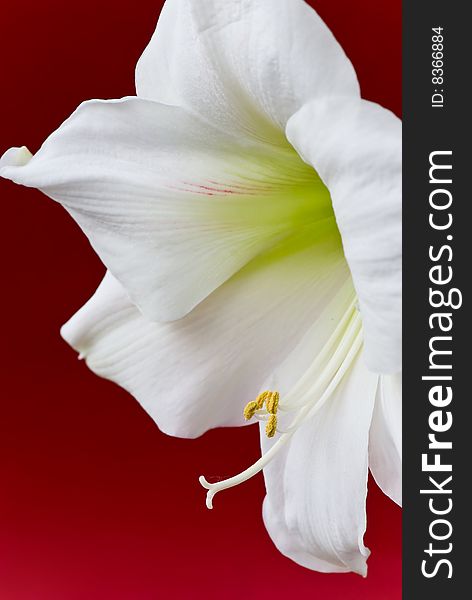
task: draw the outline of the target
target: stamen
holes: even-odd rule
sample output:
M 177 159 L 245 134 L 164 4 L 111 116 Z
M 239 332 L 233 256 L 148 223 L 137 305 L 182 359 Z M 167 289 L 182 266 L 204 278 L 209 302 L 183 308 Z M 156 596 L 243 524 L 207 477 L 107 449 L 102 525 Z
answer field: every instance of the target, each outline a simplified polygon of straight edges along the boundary
M 329 384 L 325 391 L 316 403 L 308 404 L 303 411 L 300 412 L 286 432 L 286 434 L 291 435 L 298 427 L 301 422 L 312 417 L 321 409 L 332 394 L 342 379 L 344 375 L 351 365 L 362 345 L 363 337 L 361 332 L 359 332 L 344 360 L 335 375 L 333 379 Z
M 243 412 L 245 420 L 249 420 L 255 416 L 259 421 L 262 415 L 269 414 L 268 425 L 267 423 L 266 432 L 268 437 L 273 437 L 277 429 L 277 420 L 276 416 L 280 398 L 279 392 L 265 391 L 258 395 L 255 401 L 250 401 L 245 407 Z M 262 410 L 265 401 L 266 407 L 266 412 Z
M 361 330 L 361 322 L 360 315 L 356 313 L 352 314 L 353 305 L 350 309 L 351 314 L 346 330 L 346 323 L 344 323 L 345 332 L 341 340 L 334 351 L 330 348 L 331 355 L 326 366 L 316 378 L 315 374 L 320 370 L 320 357 L 326 358 L 326 350 L 330 345 L 333 340 L 334 334 L 328 343 L 317 358 L 294 388 L 287 395 L 279 405 L 279 410 L 284 411 L 291 411 L 301 408 L 305 403 L 305 399 L 307 395 L 312 394 L 326 386 L 333 375 L 336 369 L 342 362 L 347 352 L 354 342 L 358 334 Z M 314 375 L 316 380 L 315 385 L 309 384 L 309 381 L 313 381 Z
M 254 415 L 258 407 L 257 401 L 250 401 L 245 407 L 243 413 L 245 420 L 250 420 Z
M 355 307 L 356 299 L 353 299 L 338 324 L 321 351 L 316 357 L 309 369 L 305 373 L 290 392 L 279 405 L 279 410 L 283 412 L 288 411 L 292 411 L 295 407 L 300 406 L 300 401 L 305 395 L 315 372 L 318 372 L 322 364 L 333 352 L 333 346 L 339 345 L 340 337 L 343 341 L 349 333 L 349 324 L 352 324 L 353 316 L 355 316 Z M 295 400 L 290 401 L 290 397 Z
M 266 400 L 266 406 L 267 412 L 271 414 L 272 415 L 276 415 L 280 398 L 280 396 L 279 392 L 270 392 L 267 397 Z
M 256 399 L 256 401 L 258 409 L 260 409 L 263 407 L 264 403 L 268 397 L 273 393 L 269 391 L 263 391 Z
M 320 380 L 326 382 L 327 386 L 321 394 L 313 392 L 319 391 L 320 385 L 318 381 L 307 392 L 304 396 L 305 403 L 296 415 L 288 429 L 280 433 L 280 437 L 264 455 L 250 467 L 237 475 L 221 481 L 213 483 L 208 482 L 204 476 L 200 476 L 199 482 L 207 490 L 206 505 L 208 509 L 213 509 L 213 497 L 217 492 L 240 484 L 257 474 L 270 462 L 298 428 L 301 423 L 315 415 L 324 405 L 335 390 L 356 357 L 362 345 L 362 330 L 357 319 L 353 319 L 351 325 L 356 333 L 353 340 L 351 334 L 345 337 L 321 373 Z M 266 434 L 271 438 L 277 430 L 277 416 L 270 412 L 266 427 Z M 272 409 L 277 410 L 277 404 L 275 401 L 269 405 Z M 308 396 L 309 401 L 305 402 Z
M 264 402 L 274 394 L 274 392 L 265 391 L 258 395 L 255 401 L 250 401 L 245 407 L 243 412 L 245 420 L 249 420 L 253 417 L 257 410 L 263 409 Z M 279 395 L 276 391 L 275 394 Z
M 270 414 L 269 418 L 266 425 L 265 431 L 268 438 L 273 438 L 277 430 L 277 418 L 275 414 Z

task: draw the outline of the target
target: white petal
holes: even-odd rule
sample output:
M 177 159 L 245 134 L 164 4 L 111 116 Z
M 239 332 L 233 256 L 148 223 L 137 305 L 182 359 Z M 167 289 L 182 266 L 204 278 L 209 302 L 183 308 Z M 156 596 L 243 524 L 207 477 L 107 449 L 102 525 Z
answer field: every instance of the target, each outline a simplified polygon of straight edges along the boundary
M 138 96 L 173 104 L 188 106 L 208 120 L 229 131 L 239 129 L 267 139 L 277 138 L 279 129 L 284 130 L 288 118 L 308 100 L 328 94 L 359 94 L 358 84 L 354 69 L 334 37 L 313 9 L 301 0 L 167 0 L 160 16 L 156 31 L 138 63 L 136 71 L 136 86 Z
M 212 427 L 223 425 L 241 425 L 243 406 L 260 392 L 263 382 L 299 341 L 308 327 L 317 322 L 318 344 L 322 345 L 346 308 L 347 294 L 343 291 L 348 288 L 352 297 L 353 290 L 347 266 L 337 245 L 328 239 L 313 245 L 310 233 L 258 258 L 218 289 L 185 318 L 171 323 L 148 322 L 128 299 L 120 285 L 109 273 L 92 299 L 63 327 L 62 335 L 86 360 L 89 367 L 98 374 L 114 381 L 132 393 L 165 432 L 183 437 L 195 437 Z
M 211 292 L 254 257 L 292 232 L 295 218 L 301 223 L 322 217 L 332 211 L 326 190 L 311 168 L 303 163 L 286 141 L 284 147 L 250 141 L 224 134 L 182 109 L 136 98 L 129 98 L 118 101 L 93 101 L 85 103 L 47 140 L 37 154 L 28 161 L 12 161 L 18 150 L 6 153 L 0 164 L 0 175 L 27 186 L 37 187 L 64 205 L 81 226 L 105 264 L 124 286 L 135 304 L 152 320 L 170 320 L 182 317 Z M 308 201 L 302 191 L 307 184 L 318 186 L 323 200 L 320 206 Z
M 265 524 L 275 544 L 282 553 L 305 567 L 324 572 L 339 572 L 354 571 L 365 576 L 368 551 L 362 542 L 366 526 L 365 502 L 367 489 L 367 465 L 368 436 L 374 402 L 378 376 L 366 370 L 360 355 L 346 374 L 333 395 L 318 413 L 304 423 L 264 470 L 267 493 L 263 511 Z M 272 445 L 261 430 L 262 445 L 265 451 Z
M 402 377 L 399 373 L 391 376 L 381 376 L 370 432 L 369 455 L 369 465 L 372 473 L 379 487 L 401 507 L 402 501 Z
M 394 373 L 401 369 L 401 256 L 401 122 L 395 115 L 373 103 L 342 98 L 326 98 L 306 106 L 290 119 L 287 128 L 287 137 L 307 163 L 313 165 L 330 191 L 337 222 L 341 233 L 345 252 L 359 299 L 364 326 L 366 362 L 372 370 L 382 373 Z

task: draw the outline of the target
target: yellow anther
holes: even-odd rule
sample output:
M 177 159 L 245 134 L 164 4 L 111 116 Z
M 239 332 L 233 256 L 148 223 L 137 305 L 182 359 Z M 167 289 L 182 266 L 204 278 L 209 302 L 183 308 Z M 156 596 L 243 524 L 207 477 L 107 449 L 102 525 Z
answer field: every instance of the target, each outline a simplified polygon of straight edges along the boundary
M 275 414 L 271 414 L 267 422 L 265 430 L 267 437 L 270 438 L 274 437 L 275 434 L 277 429 L 277 418 Z
M 264 403 L 269 395 L 272 393 L 268 391 L 265 391 L 258 395 L 258 396 L 256 399 L 256 401 L 258 409 L 260 409 L 263 407 Z
M 279 392 L 270 392 L 267 397 L 266 400 L 266 408 L 268 413 L 272 415 L 276 415 L 278 407 L 280 397 Z
M 254 416 L 256 412 L 264 407 L 264 402 L 267 413 L 269 413 L 269 420 L 266 428 L 266 432 L 269 437 L 273 437 L 275 433 L 277 422 L 275 417 L 277 412 L 280 397 L 279 392 L 265 391 L 258 395 L 256 399 L 247 403 L 243 412 L 245 420 L 249 420 Z
M 255 401 L 250 401 L 245 407 L 243 412 L 245 420 L 250 420 L 254 415 L 256 411 L 259 407 L 257 400 Z

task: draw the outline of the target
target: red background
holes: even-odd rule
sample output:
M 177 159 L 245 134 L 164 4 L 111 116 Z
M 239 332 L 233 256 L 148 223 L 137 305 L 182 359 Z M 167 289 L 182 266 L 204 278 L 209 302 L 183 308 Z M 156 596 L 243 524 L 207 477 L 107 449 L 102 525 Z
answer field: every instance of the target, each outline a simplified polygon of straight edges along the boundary
M 201 473 L 233 474 L 259 457 L 257 429 L 214 431 L 195 441 L 173 439 L 160 433 L 134 400 L 117 387 L 92 375 L 60 338 L 58 328 L 93 292 L 104 270 L 82 234 L 62 208 L 36 192 L 2 181 L 1 298 L 2 306 L 0 456 L 0 599 L 5 600 L 148 600 L 162 598 L 281 598 L 290 593 L 312 598 L 398 600 L 401 596 L 401 511 L 370 483 L 367 542 L 373 551 L 367 580 L 355 575 L 324 575 L 308 571 L 279 555 L 266 534 L 260 514 L 264 490 L 261 476 L 219 497 L 214 511 L 207 511 L 197 477 Z M 0 28 L 3 92 L 0 96 L 0 153 L 12 145 L 26 144 L 33 152 L 83 99 L 118 97 L 134 93 L 133 74 L 135 62 L 151 35 L 160 6 L 158 1 L 84 0 L 75 4 L 57 0 L 25 1 L 4 5 Z M 313 0 L 313 4 L 337 36 L 357 69 L 364 97 L 381 103 L 399 113 L 401 98 L 401 0 L 367 0 L 349 1 Z

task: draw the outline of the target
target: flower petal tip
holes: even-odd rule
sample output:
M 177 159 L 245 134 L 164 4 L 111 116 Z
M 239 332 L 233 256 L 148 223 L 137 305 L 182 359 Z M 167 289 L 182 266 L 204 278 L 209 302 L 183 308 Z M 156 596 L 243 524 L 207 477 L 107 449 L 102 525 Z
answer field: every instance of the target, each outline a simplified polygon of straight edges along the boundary
M 5 167 L 18 167 L 26 165 L 31 159 L 33 155 L 25 145 L 21 147 L 13 147 L 9 149 L 1 156 L 0 161 L 0 171 Z
M 67 322 L 61 326 L 60 331 L 60 335 L 65 342 L 74 350 L 77 352 L 77 359 L 82 362 L 86 357 L 86 352 L 79 348 L 79 337 L 77 329 L 73 327 L 75 322 L 74 317 Z

